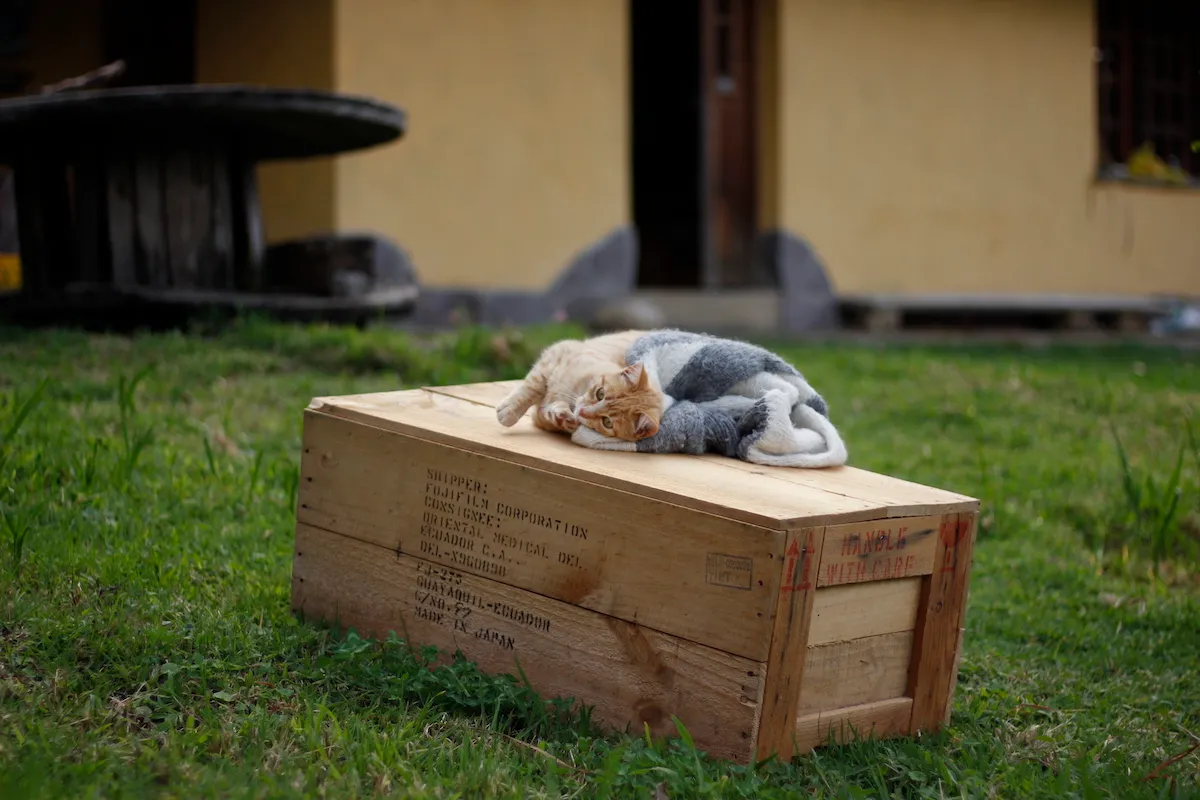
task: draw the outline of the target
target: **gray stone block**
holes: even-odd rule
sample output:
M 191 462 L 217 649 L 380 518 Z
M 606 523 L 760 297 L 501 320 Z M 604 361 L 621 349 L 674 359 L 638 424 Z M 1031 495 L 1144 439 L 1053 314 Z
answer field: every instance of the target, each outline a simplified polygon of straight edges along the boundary
M 531 291 L 481 289 L 423 288 L 410 321 L 420 326 L 443 326 L 468 322 L 489 325 L 526 325 L 575 318 L 572 312 L 629 295 L 635 287 L 637 266 L 637 239 L 631 227 L 625 226 L 613 231 L 577 253 L 545 292 Z
M 318 234 L 277 243 L 267 249 L 265 261 L 266 279 L 270 290 L 322 296 L 360 296 L 374 290 L 417 284 L 417 274 L 408 253 L 387 237 L 370 232 Z
M 841 327 L 839 307 L 833 287 L 819 258 L 809 243 L 802 238 L 786 230 L 776 229 L 763 233 L 759 238 L 760 257 L 767 263 L 775 276 L 780 290 L 780 326 L 784 330 L 793 332 L 831 330 Z
M 557 307 L 564 308 L 573 301 L 585 298 L 612 298 L 624 296 L 632 292 L 636 286 L 638 259 L 638 244 L 636 234 L 631 226 L 621 226 L 577 254 L 549 288 L 547 294 L 551 302 Z

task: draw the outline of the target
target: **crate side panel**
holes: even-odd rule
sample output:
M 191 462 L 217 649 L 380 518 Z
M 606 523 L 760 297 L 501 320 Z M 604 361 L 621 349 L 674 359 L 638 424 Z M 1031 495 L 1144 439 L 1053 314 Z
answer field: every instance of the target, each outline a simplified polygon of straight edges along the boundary
M 924 516 L 911 518 L 874 520 L 827 527 L 827 543 L 824 549 L 818 581 L 818 586 L 832 586 L 870 581 L 889 580 L 929 574 L 933 569 L 939 530 L 944 516 Z
M 905 696 L 914 636 L 910 630 L 821 645 L 808 648 L 799 701 L 799 715 L 804 716 L 815 712 L 842 708 Z
M 818 588 L 815 599 L 813 616 L 808 639 L 809 646 L 856 639 L 876 635 L 915 629 L 922 582 L 922 578 L 915 577 Z
M 749 758 L 765 665 L 571 605 L 327 531 L 301 524 L 297 526 L 292 606 L 307 618 L 334 622 L 380 640 L 392 632 L 414 645 L 434 645 L 452 654 L 456 648 L 486 672 L 518 674 L 517 663 L 543 698 L 570 697 L 594 706 L 594 718 L 604 725 L 641 731 L 646 722 L 655 735 L 676 735 L 671 715 L 679 716 L 701 748 L 716 756 L 744 763 Z
M 463 571 L 499 581 L 756 660 L 767 657 L 784 534 L 454 448 L 334 418 L 312 415 L 307 418 L 298 520 Z
M 905 697 L 873 702 L 847 708 L 818 712 L 800 717 L 796 724 L 797 753 L 805 753 L 828 743 L 831 732 L 836 743 L 843 744 L 870 738 L 879 739 L 909 734 L 909 721 L 912 715 L 913 699 Z
M 500 425 L 492 408 L 431 391 L 409 391 L 314 399 L 309 408 L 333 416 L 491 456 L 753 524 L 780 529 L 877 518 L 886 512 L 880 505 L 858 499 L 721 468 L 701 458 L 683 454 L 655 454 L 599 451 L 572 444 L 568 437 L 535 429 L 527 416 L 510 429 Z

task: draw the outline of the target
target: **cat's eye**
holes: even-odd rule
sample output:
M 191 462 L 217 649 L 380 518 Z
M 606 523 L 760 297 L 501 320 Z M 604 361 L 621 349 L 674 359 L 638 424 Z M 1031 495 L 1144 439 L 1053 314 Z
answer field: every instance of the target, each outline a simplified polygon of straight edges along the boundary
M 606 416 L 600 418 L 603 425 L 606 429 L 612 429 L 612 422 L 610 418 Z
M 597 401 L 602 401 L 605 396 L 605 392 L 603 387 L 598 387 L 595 391 L 595 396 Z

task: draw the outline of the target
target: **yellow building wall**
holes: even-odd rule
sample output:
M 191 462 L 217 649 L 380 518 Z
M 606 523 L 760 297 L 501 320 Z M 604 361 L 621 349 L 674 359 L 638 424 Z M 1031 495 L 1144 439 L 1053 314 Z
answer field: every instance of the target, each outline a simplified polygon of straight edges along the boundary
M 334 61 L 333 0 L 198 0 L 196 44 L 196 81 L 202 83 L 244 83 L 288 88 L 335 89 Z M 333 230 L 337 216 L 336 158 L 317 158 L 296 161 L 266 162 L 258 168 L 265 232 L 269 242 Z
M 839 292 L 934 292 L 1200 293 L 1200 192 L 1095 183 L 1097 145 L 1092 6 L 1090 0 L 779 0 L 780 221 L 814 244 Z
M 409 132 L 396 144 L 338 158 L 336 222 L 341 229 L 373 229 L 395 239 L 411 253 L 423 281 L 444 286 L 543 288 L 553 279 L 579 250 L 630 219 L 627 0 L 339 0 L 335 9 L 337 89 L 373 96 L 400 106 L 409 114 Z

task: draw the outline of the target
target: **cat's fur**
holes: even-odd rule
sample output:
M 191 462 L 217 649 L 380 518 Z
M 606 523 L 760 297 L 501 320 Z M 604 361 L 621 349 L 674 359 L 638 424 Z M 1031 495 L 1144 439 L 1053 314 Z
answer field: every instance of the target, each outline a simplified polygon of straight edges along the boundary
M 535 408 L 533 423 L 540 429 L 573 434 L 581 425 L 601 436 L 636 441 L 655 434 L 665 407 L 666 398 L 651 371 L 638 364 L 627 365 L 624 354 L 646 331 L 628 330 L 579 340 L 563 340 L 548 347 L 541 353 L 521 384 L 496 406 L 497 420 L 510 428 L 531 408 Z
M 573 442 L 589 448 L 635 452 L 718 452 L 756 463 L 780 466 L 819 468 L 845 465 L 848 453 L 838 431 L 830 420 L 827 403 L 794 366 L 762 347 L 737 340 L 674 330 L 657 330 L 636 338 L 625 355 L 626 363 L 641 364 L 652 382 L 663 388 L 664 411 L 657 434 L 634 442 L 596 435 L 588 428 L 578 428 L 572 435 Z

